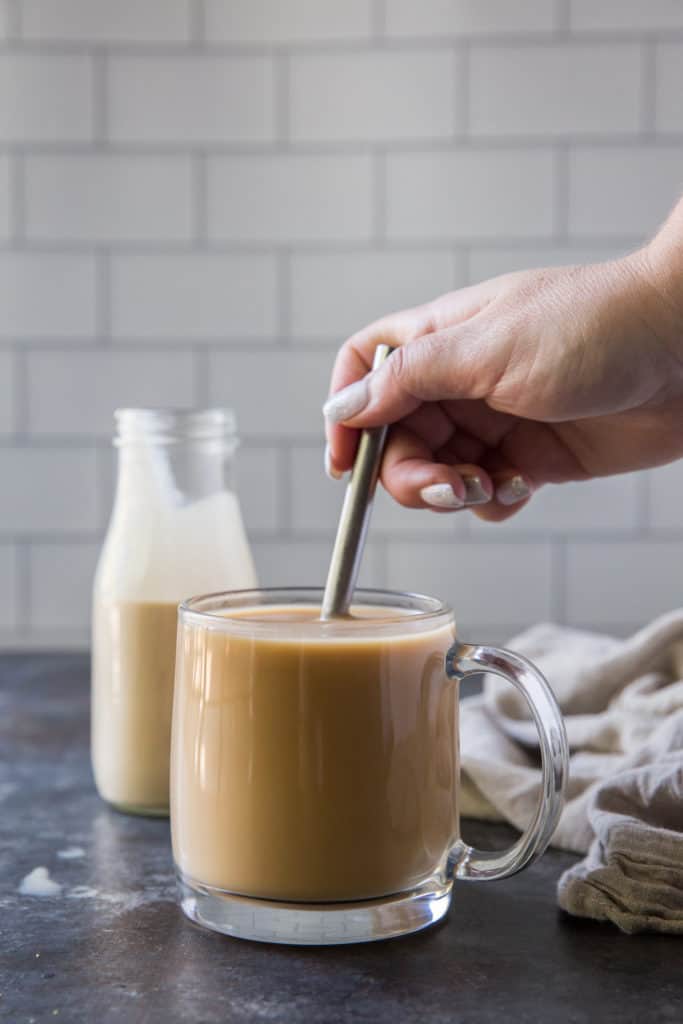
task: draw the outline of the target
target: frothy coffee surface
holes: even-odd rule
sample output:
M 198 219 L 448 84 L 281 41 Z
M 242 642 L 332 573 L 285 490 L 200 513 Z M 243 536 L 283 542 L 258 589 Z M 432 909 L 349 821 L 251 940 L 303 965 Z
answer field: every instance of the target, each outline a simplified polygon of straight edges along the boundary
M 319 618 L 319 607 L 293 607 L 244 609 L 238 632 L 188 622 L 181 629 L 174 713 L 171 791 L 172 834 L 175 862 L 189 879 L 235 893 L 290 901 L 331 901 L 373 898 L 409 889 L 438 869 L 457 836 L 456 784 L 458 767 L 457 688 L 444 674 L 444 655 L 453 641 L 453 627 L 412 623 L 413 613 L 367 606 L 352 609 L 362 624 L 348 619 L 331 636 L 311 635 L 310 624 Z M 379 622 L 405 620 L 405 631 L 383 637 Z M 259 635 L 259 622 L 290 623 L 292 629 Z M 250 619 L 255 627 L 251 636 L 243 627 Z M 376 635 L 366 620 L 378 619 Z

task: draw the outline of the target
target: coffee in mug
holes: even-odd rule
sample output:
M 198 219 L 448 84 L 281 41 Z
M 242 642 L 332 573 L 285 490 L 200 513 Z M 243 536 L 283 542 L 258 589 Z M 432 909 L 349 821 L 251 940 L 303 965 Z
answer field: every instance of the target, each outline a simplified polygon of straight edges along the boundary
M 486 856 L 497 857 L 496 877 L 516 871 L 545 847 L 559 810 L 565 769 L 562 720 L 546 683 L 533 667 L 506 653 L 458 647 L 452 611 L 432 598 L 360 590 L 348 617 L 321 622 L 319 590 L 238 592 L 195 599 L 180 606 L 171 756 L 171 817 L 173 848 L 183 908 L 194 920 L 230 934 L 271 941 L 322 943 L 369 940 L 413 931 L 442 917 L 448 907 L 453 878 L 492 873 Z M 554 751 L 544 768 L 554 784 L 535 833 L 506 856 L 472 852 L 458 837 L 458 682 L 475 668 L 502 672 L 533 698 Z

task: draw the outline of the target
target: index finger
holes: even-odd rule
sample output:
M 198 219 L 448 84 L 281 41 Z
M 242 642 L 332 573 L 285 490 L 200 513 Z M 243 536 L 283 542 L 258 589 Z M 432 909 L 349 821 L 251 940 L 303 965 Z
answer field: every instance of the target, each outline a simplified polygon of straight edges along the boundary
M 348 339 L 338 351 L 331 378 L 330 395 L 363 378 L 371 369 L 377 344 L 385 343 L 395 348 L 449 325 L 454 325 L 475 315 L 490 299 L 489 291 L 481 284 L 447 294 L 431 302 L 392 314 L 374 322 Z M 326 423 L 325 428 L 333 465 L 338 471 L 345 471 L 353 465 L 359 432 L 343 425 Z

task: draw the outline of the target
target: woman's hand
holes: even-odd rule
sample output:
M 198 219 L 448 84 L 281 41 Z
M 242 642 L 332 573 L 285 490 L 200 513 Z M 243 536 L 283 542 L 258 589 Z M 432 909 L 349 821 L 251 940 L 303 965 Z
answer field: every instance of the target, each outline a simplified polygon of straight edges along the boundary
M 381 319 L 346 341 L 338 354 L 332 378 L 330 398 L 325 405 L 328 473 L 337 478 L 353 464 L 359 428 L 393 423 L 382 464 L 381 483 L 404 506 L 447 511 L 473 505 L 482 519 L 501 520 L 513 514 L 540 485 L 612 474 L 665 463 L 683 454 L 683 301 L 670 271 L 672 254 L 655 241 L 647 248 L 616 262 L 509 274 L 441 297 L 431 303 Z M 369 373 L 376 344 L 386 342 L 397 349 L 377 372 Z

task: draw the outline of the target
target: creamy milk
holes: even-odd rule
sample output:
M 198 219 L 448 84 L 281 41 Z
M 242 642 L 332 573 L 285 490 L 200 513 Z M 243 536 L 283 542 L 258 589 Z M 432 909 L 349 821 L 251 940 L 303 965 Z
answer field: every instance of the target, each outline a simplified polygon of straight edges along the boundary
M 255 586 L 255 574 L 236 496 L 225 490 L 188 502 L 177 492 L 162 454 L 144 447 L 124 453 L 115 506 L 95 580 L 93 618 L 92 755 L 96 784 L 103 798 L 121 809 L 160 814 L 168 813 L 170 731 L 176 640 L 176 610 L 179 602 L 194 594 Z

